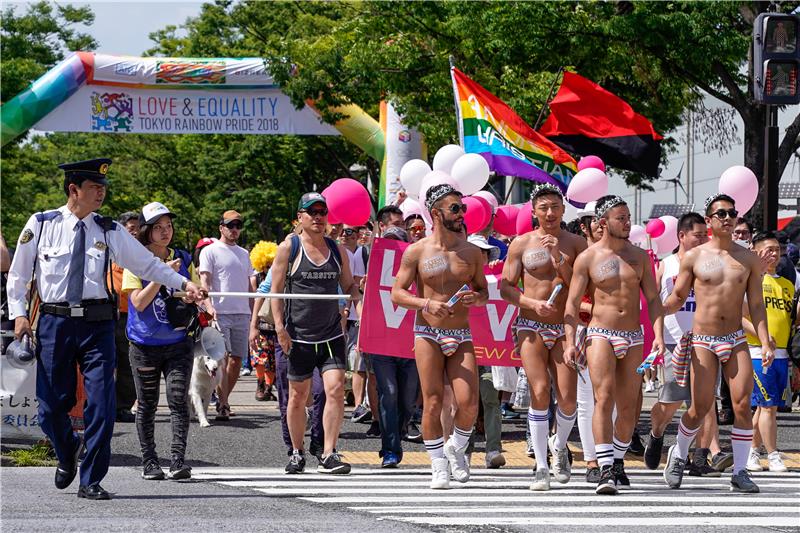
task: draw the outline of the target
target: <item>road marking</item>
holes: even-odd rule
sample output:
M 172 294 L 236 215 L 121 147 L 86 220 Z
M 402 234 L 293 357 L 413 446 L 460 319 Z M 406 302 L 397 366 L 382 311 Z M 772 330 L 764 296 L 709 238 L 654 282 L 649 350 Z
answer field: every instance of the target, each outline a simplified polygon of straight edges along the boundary
M 354 510 L 365 511 L 375 514 L 411 514 L 416 513 L 431 514 L 435 513 L 448 514 L 452 513 L 473 514 L 518 514 L 522 513 L 535 514 L 550 514 L 554 515 L 568 513 L 590 514 L 595 513 L 601 514 L 624 513 L 636 514 L 642 513 L 714 514 L 737 513 L 750 514 L 753 510 L 753 506 L 739 505 L 689 506 L 679 505 L 615 506 L 573 507 L 510 507 L 466 507 L 458 506 L 454 507 L 420 506 L 385 506 L 378 509 L 371 506 L 349 507 Z M 795 506 L 779 507 L 769 507 L 770 514 L 800 514 L 800 508 Z M 785 503 L 796 503 L 795 499 Z
M 797 527 L 797 517 L 774 517 L 768 514 L 759 516 L 737 517 L 703 516 L 656 517 L 617 517 L 613 518 L 577 517 L 524 517 L 430 517 L 426 516 L 410 517 L 382 517 L 382 519 L 421 524 L 445 526 L 456 526 L 473 525 L 477 526 L 498 525 L 552 525 L 579 526 L 678 526 L 682 527 L 693 526 L 733 526 L 739 528 L 743 526 L 776 527 Z M 680 523 L 675 523 L 678 518 Z

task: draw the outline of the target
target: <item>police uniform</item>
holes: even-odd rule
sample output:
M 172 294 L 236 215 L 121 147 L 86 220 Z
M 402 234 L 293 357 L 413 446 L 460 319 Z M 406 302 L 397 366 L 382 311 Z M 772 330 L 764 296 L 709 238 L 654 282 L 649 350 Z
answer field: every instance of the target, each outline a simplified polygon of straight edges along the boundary
M 106 499 L 110 497 L 98 484 L 107 473 L 111 455 L 111 441 L 116 411 L 114 372 L 116 364 L 114 330 L 114 316 L 116 309 L 111 289 L 105 284 L 109 261 L 113 261 L 143 278 L 156 281 L 171 288 L 184 288 L 187 280 L 157 258 L 112 219 L 92 213 L 79 220 L 65 205 L 58 209 L 34 214 L 27 222 L 20 236 L 8 279 L 7 291 L 10 319 L 27 316 L 28 285 L 34 270 L 41 302 L 36 338 L 38 415 L 40 426 L 53 444 L 59 464 L 56 474 L 56 487 L 65 489 L 74 478 L 81 440 L 73 431 L 68 413 L 76 403 L 76 361 L 82 373 L 87 400 L 84 409 L 86 455 L 81 464 L 79 497 Z M 70 183 L 81 184 L 86 178 L 104 186 L 111 159 L 98 159 L 59 166 L 65 171 L 65 192 Z

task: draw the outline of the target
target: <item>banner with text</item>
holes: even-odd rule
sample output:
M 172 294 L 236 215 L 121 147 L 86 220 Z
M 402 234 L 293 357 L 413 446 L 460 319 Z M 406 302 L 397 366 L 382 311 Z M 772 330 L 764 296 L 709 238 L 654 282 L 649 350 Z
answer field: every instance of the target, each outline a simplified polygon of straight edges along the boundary
M 324 123 L 311 108 L 296 109 L 288 97 L 278 89 L 173 89 L 116 87 L 101 85 L 84 85 L 63 103 L 35 124 L 32 128 L 42 131 L 60 131 L 126 133 L 165 133 L 169 134 L 190 133 L 330 135 L 340 135 L 333 126 Z
M 364 352 L 410 358 L 414 357 L 414 345 L 413 330 L 415 312 L 394 305 L 391 301 L 391 289 L 400 266 L 401 256 L 409 244 L 393 240 L 376 239 L 370 255 L 363 313 L 360 326 L 359 345 Z M 499 291 L 500 273 L 492 273 L 488 269 L 486 275 L 489 291 L 489 301 L 486 306 L 470 309 L 469 321 L 478 364 L 496 366 L 521 366 L 521 360 L 514 347 L 510 329 L 518 310 L 501 299 Z

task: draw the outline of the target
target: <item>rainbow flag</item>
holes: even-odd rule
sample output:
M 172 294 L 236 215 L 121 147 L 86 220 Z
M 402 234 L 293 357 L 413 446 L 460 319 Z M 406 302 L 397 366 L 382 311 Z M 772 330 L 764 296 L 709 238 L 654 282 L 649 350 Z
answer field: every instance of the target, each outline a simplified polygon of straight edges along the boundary
M 572 177 L 577 171 L 576 161 L 565 151 L 535 131 L 526 123 L 506 104 L 456 68 L 451 68 L 461 144 L 466 153 L 479 153 L 488 161 L 490 168 L 499 174 L 555 184 L 565 191 Z

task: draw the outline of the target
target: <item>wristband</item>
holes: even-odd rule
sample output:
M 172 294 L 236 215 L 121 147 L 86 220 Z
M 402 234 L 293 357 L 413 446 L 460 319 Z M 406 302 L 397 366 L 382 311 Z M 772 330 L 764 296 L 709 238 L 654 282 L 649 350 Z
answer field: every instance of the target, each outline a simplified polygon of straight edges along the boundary
M 560 255 L 560 259 L 556 264 L 557 267 L 563 265 L 566 259 L 566 257 L 562 252 Z

